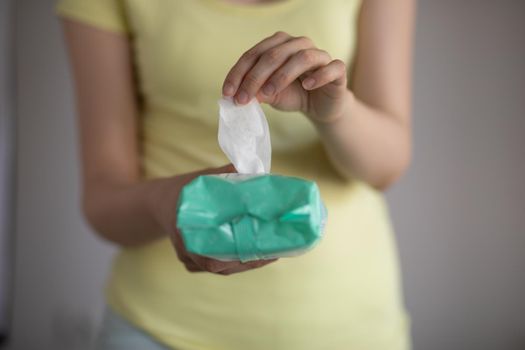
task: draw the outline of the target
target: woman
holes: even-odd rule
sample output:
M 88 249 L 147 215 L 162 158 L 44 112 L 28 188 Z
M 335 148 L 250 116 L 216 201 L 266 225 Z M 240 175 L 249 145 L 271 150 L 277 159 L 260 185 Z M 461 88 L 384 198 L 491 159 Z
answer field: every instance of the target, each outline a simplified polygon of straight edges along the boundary
M 284 0 L 280 1 L 216 0 L 60 0 L 58 10 L 62 16 L 76 84 L 83 167 L 83 208 L 88 221 L 102 237 L 123 247 L 114 262 L 106 293 L 109 306 L 98 345 L 99 349 L 331 349 L 409 349 L 408 328 L 400 291 L 396 250 L 381 190 L 391 185 L 404 171 L 410 159 L 410 91 L 411 43 L 414 8 L 413 0 L 391 1 L 371 0 Z M 263 103 L 269 121 L 273 146 L 272 172 L 316 180 L 330 213 L 323 241 L 317 248 L 300 257 L 253 263 L 221 262 L 186 253 L 175 224 L 175 207 L 180 189 L 198 174 L 234 172 L 217 145 L 217 99 L 223 94 L 243 105 L 254 97 Z

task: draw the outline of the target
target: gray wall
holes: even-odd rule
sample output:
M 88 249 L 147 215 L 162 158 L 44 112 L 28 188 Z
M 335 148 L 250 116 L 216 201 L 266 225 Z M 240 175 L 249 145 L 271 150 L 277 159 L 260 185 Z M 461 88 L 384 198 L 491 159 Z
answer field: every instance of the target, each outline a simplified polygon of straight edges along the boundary
M 415 344 L 418 350 L 525 349 L 525 212 L 524 207 L 525 93 L 525 2 L 518 0 L 491 1 L 421 0 L 419 8 L 415 78 L 415 159 L 411 171 L 388 195 L 399 240 L 407 304 L 412 315 Z M 13 342 L 9 350 L 34 349 L 84 349 L 100 314 L 102 287 L 112 251 L 89 232 L 79 214 L 78 165 L 71 88 L 59 29 L 51 11 L 52 0 L 18 0 L 18 94 L 19 124 L 16 296 Z
M 413 329 L 418 350 L 467 349 L 525 349 L 525 73 L 525 1 L 485 1 L 430 0 L 420 2 L 415 71 L 415 158 L 411 171 L 389 195 L 398 236 L 405 278 L 406 298 L 414 319 Z
M 15 176 L 14 171 L 14 127 L 15 117 L 13 95 L 14 86 L 13 61 L 14 56 L 13 51 L 14 38 L 13 31 L 13 7 L 11 1 L 0 1 L 0 8 L 0 135 L 0 343 L 2 343 L 4 335 L 7 334 L 11 312 L 10 307 L 11 303 L 12 285 L 13 250 L 12 243 L 14 239 L 13 217 L 14 183 Z
M 70 350 L 85 349 L 102 305 L 102 288 L 112 249 L 98 241 L 85 225 L 80 213 L 79 202 L 79 176 L 76 135 L 73 112 L 72 91 L 60 29 L 53 13 L 53 0 L 16 0 L 17 19 L 18 131 L 18 180 L 17 199 L 18 203 L 16 251 L 14 335 L 9 349 L 24 350 Z

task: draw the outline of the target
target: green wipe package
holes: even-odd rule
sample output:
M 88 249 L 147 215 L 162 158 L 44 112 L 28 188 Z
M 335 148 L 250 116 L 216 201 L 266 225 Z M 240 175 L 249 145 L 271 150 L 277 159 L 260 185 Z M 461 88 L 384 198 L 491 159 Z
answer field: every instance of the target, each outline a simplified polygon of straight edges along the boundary
M 184 187 L 179 198 L 177 226 L 181 232 L 186 249 L 192 253 L 226 261 L 231 260 L 247 261 L 297 255 L 306 251 L 318 243 L 321 238 L 326 215 L 324 206 L 321 201 L 317 185 L 313 182 L 297 178 L 275 175 L 259 175 L 255 176 L 234 174 L 200 176 Z
M 269 128 L 262 109 L 255 99 L 246 105 L 238 106 L 230 99 L 219 100 L 220 112 L 218 141 L 221 148 L 235 167 L 238 173 L 200 176 L 196 178 L 182 189 L 177 206 L 177 227 L 181 233 L 185 247 L 189 252 L 223 261 L 239 260 L 243 262 L 255 260 L 268 259 L 298 255 L 312 248 L 320 241 L 326 219 L 326 210 L 321 199 L 319 189 L 315 182 L 293 177 L 270 174 L 271 152 Z

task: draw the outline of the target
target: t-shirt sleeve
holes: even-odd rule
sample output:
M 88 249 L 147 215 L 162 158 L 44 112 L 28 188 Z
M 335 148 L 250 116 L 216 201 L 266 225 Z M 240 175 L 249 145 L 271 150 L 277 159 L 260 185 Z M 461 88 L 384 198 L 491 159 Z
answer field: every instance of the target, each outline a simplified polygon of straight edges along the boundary
M 123 0 L 58 0 L 56 4 L 56 11 L 58 16 L 78 21 L 106 30 L 122 33 L 129 33 L 129 27 L 124 7 Z

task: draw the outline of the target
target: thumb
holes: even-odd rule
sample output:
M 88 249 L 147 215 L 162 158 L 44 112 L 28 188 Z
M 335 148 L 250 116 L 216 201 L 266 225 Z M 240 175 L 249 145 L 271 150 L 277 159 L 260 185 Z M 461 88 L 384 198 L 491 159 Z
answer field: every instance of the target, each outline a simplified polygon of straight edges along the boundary
M 202 173 L 203 175 L 208 174 L 212 174 L 231 173 L 237 173 L 236 169 L 235 168 L 232 163 L 230 163 L 228 164 L 220 167 L 214 168 L 210 168 L 204 169 Z
M 210 175 L 214 174 L 231 173 L 235 173 L 237 172 L 234 166 L 230 163 L 230 164 L 215 168 L 208 168 L 200 170 L 187 174 L 187 176 L 191 179 L 192 179 L 201 175 Z
M 237 172 L 234 166 L 230 163 L 230 164 L 215 168 L 208 168 L 189 173 L 183 174 L 183 175 L 179 177 L 179 179 L 181 186 L 183 186 L 190 182 L 197 177 L 201 175 L 207 175 L 227 173 L 235 173 Z

